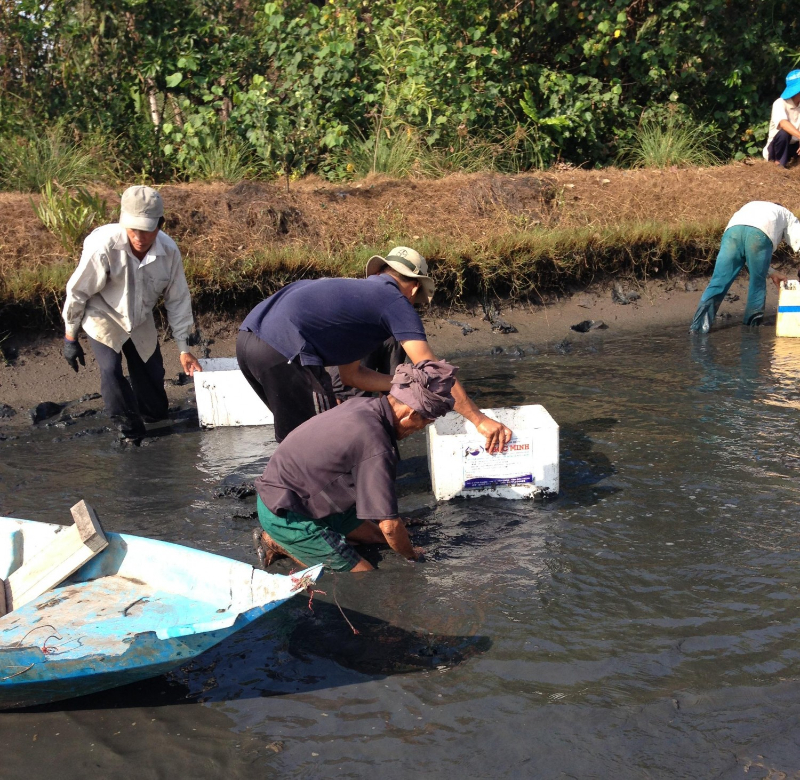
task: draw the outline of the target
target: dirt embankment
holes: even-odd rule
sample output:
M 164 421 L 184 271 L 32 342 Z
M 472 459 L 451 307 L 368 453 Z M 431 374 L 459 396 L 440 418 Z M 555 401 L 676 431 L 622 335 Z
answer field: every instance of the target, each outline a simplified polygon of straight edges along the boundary
M 515 176 L 488 174 L 454 175 L 438 180 L 396 180 L 374 177 L 352 184 L 332 184 L 311 176 L 286 186 L 280 183 L 245 182 L 232 186 L 220 183 L 168 185 L 161 189 L 168 213 L 167 231 L 179 242 L 185 258 L 214 258 L 222 264 L 275 247 L 291 247 L 332 253 L 385 246 L 402 239 L 479 244 L 489 238 L 537 227 L 542 229 L 604 227 L 632 224 L 723 223 L 739 206 L 750 200 L 774 200 L 794 210 L 800 209 L 800 173 L 758 160 L 712 168 L 659 170 L 561 170 Z M 3 270 L 56 262 L 68 256 L 57 239 L 41 225 L 32 210 L 29 195 L 0 192 L 0 262 Z M 111 208 L 117 205 L 117 192 L 100 187 Z

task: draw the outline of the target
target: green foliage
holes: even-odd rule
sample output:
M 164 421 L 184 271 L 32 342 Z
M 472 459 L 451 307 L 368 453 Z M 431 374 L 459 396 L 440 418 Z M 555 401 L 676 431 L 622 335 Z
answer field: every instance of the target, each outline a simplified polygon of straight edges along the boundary
M 708 166 L 718 164 L 720 160 L 713 151 L 718 133 L 716 129 L 671 115 L 661 122 L 657 119 L 645 119 L 634 132 L 630 144 L 622 148 L 620 154 L 620 161 L 632 167 L 644 167 L 665 168 L 671 166 Z
M 796 64 L 799 21 L 778 0 L 762 0 L 756 13 L 746 0 L 580 0 L 521 3 L 517 0 L 333 0 L 313 3 L 297 0 L 94 0 L 14 0 L 0 18 L 0 137 L 27 140 L 28 127 L 48 127 L 60 118 L 80 132 L 112 140 L 120 170 L 128 177 L 198 176 L 222 137 L 248 145 L 266 175 L 297 175 L 316 170 L 335 178 L 348 175 L 346 157 L 336 152 L 371 137 L 374 170 L 387 140 L 410 127 L 423 148 L 453 151 L 447 167 L 463 152 L 468 165 L 487 154 L 501 170 L 545 166 L 557 160 L 597 166 L 617 159 L 619 148 L 630 144 L 641 117 L 669 105 L 696 123 L 719 129 L 719 146 L 729 156 L 755 155 L 764 139 L 769 106 L 781 90 L 784 75 Z M 54 176 L 46 174 L 33 187 L 37 189 Z
M 35 192 L 51 181 L 57 182 L 63 187 L 74 187 L 98 178 L 102 175 L 103 170 L 91 148 L 69 140 L 65 129 L 57 125 L 40 136 L 19 136 L 3 139 L 0 143 L 0 184 L 5 189 L 26 192 Z
M 51 182 L 47 182 L 40 194 L 40 199 L 37 205 L 31 199 L 31 204 L 36 214 L 44 226 L 57 237 L 65 250 L 71 253 L 78 249 L 89 232 L 96 226 L 105 222 L 107 215 L 107 202 L 98 195 L 89 193 L 86 189 L 77 187 L 74 195 L 64 188 L 54 188 Z

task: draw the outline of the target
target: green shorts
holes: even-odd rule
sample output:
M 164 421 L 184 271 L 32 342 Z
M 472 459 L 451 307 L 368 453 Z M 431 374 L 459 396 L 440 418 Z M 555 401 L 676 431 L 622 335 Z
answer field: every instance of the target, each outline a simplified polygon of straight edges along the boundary
M 347 535 L 361 525 L 363 521 L 357 518 L 355 507 L 343 513 L 332 514 L 318 520 L 289 511 L 282 517 L 275 514 L 265 505 L 259 496 L 257 500 L 257 509 L 260 524 L 273 540 L 305 565 L 310 566 L 320 563 L 334 571 L 349 571 L 360 561 L 360 555 L 344 540 Z

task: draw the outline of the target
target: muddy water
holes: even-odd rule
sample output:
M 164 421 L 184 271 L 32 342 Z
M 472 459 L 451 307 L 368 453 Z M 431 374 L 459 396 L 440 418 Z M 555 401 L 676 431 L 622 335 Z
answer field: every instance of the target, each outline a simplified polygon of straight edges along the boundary
M 800 540 L 798 536 L 800 344 L 734 328 L 692 341 L 682 329 L 646 339 L 606 340 L 593 334 L 549 351 L 461 360 L 463 377 L 484 406 L 542 402 L 561 425 L 561 496 L 547 505 L 482 499 L 434 506 L 427 490 L 422 439 L 407 441 L 399 483 L 404 507 L 425 521 L 416 538 L 429 552 L 427 564 L 409 565 L 385 553 L 378 575 L 326 577 L 311 610 L 298 599 L 171 676 L 40 710 L 0 715 L 0 778 L 123 777 L 407 777 L 663 778 L 796 776 L 800 769 Z M 121 450 L 105 436 L 74 436 L 76 428 L 44 430 L 0 444 L 1 513 L 59 522 L 72 502 L 84 496 L 95 505 L 109 530 L 143 533 L 248 560 L 253 497 L 236 498 L 236 488 L 260 472 L 270 452 L 259 430 L 201 431 L 183 422 L 142 449 Z M 352 633 L 335 600 L 359 634 Z

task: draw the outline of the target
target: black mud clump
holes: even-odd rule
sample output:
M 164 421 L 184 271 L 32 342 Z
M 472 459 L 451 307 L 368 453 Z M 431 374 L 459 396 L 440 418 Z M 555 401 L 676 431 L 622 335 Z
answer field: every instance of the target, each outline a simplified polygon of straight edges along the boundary
M 253 482 L 244 482 L 236 485 L 228 485 L 218 488 L 214 493 L 214 498 L 233 498 L 239 500 L 244 500 L 256 494 L 256 491 Z
M 33 409 L 29 410 L 29 414 L 33 425 L 49 419 L 60 413 L 66 405 L 48 401 L 40 403 Z
M 491 331 L 503 333 L 518 333 L 517 328 L 500 317 L 499 311 L 495 305 L 488 301 L 484 300 L 482 304 L 484 312 L 484 320 L 490 322 Z
M 475 328 L 466 323 L 461 322 L 453 319 L 446 319 L 445 321 L 450 324 L 461 329 L 463 335 L 465 336 L 475 331 Z
M 8 363 L 12 363 L 19 357 L 19 349 L 15 346 L 4 341 L 0 343 L 0 353 L 5 361 Z
M 607 329 L 609 326 L 602 321 L 589 320 L 585 320 L 571 326 L 571 330 L 581 333 L 585 333 L 591 330 L 602 329 Z
M 187 385 L 193 382 L 193 379 L 183 372 L 179 372 L 174 379 L 166 381 L 174 386 L 178 386 L 178 387 Z
M 9 418 L 14 416 L 17 412 L 12 407 L 4 403 L 0 404 L 0 418 Z
M 633 291 L 627 291 L 617 282 L 612 289 L 611 297 L 613 302 L 620 305 L 626 305 L 640 299 L 640 293 Z

